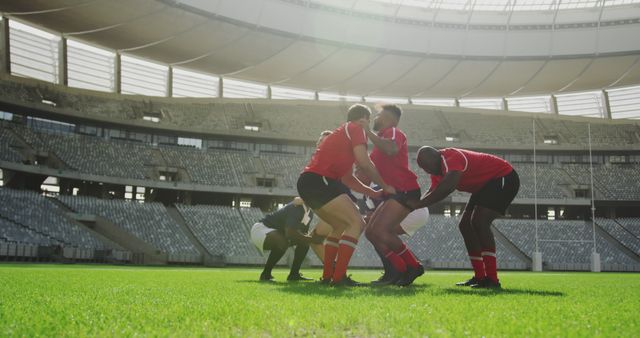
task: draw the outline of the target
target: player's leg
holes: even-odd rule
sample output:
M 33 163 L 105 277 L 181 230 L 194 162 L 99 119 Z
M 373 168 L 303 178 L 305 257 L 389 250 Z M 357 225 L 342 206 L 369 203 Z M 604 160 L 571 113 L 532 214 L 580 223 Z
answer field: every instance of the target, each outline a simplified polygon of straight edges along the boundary
M 289 275 L 287 280 L 293 281 L 312 280 L 305 277 L 300 274 L 300 268 L 309 250 L 309 245 L 305 244 L 297 244 L 294 251 L 294 256 L 292 264 Z
M 340 182 L 314 173 L 307 172 L 300 175 L 297 184 L 298 192 L 307 205 L 313 209 L 317 216 L 332 226 L 333 232 L 325 239 L 325 245 L 323 281 L 328 281 L 328 272 L 332 272 L 332 283 L 339 285 L 346 284 L 354 284 L 350 279 L 345 278 L 347 266 L 356 247 L 360 235 L 365 224 L 355 205 L 345 192 L 347 188 Z M 336 263 L 334 270 L 333 265 L 334 258 Z
M 486 286 L 499 286 L 499 282 L 497 274 L 496 249 L 495 240 L 491 227 L 492 222 L 497 218 L 500 217 L 500 213 L 485 207 L 477 205 L 474 210 L 471 221 L 472 224 L 478 237 L 479 244 L 480 242 L 482 262 L 483 262 L 486 276 L 485 280 L 490 280 L 493 284 Z M 480 284 L 484 281 L 481 281 L 477 284 Z
M 499 279 L 497 273 L 497 264 L 495 238 L 491 228 L 493 221 L 506 213 L 507 209 L 517 194 L 519 189 L 519 178 L 517 173 L 515 171 L 503 177 L 489 182 L 480 192 L 477 205 L 474 210 L 471 222 L 476 231 L 481 248 L 481 254 L 486 273 L 486 278 L 473 287 L 478 287 L 493 288 L 500 287 Z
M 377 214 L 372 223 L 368 225 L 372 236 L 377 243 L 381 243 L 381 249 L 384 250 L 384 255 L 390 262 L 396 271 L 402 274 L 396 276 L 395 284 L 408 285 L 412 283 L 416 278 L 424 273 L 424 269 L 415 256 L 397 235 L 397 225 L 408 216 L 411 210 L 395 199 L 389 199 L 378 208 Z
M 264 243 L 264 250 L 270 250 L 270 253 L 268 257 L 262 273 L 260 279 L 265 281 L 274 279 L 271 274 L 273 269 L 277 263 L 284 255 L 288 247 L 288 242 L 284 235 L 276 231 L 270 231 L 266 236 Z
M 475 207 L 475 201 L 474 196 L 472 196 L 466 206 L 461 216 L 459 223 L 459 229 L 464 241 L 470 261 L 472 267 L 474 271 L 474 276 L 467 281 L 456 283 L 457 286 L 470 286 L 476 284 L 481 280 L 485 278 L 486 275 L 481 253 L 481 245 L 474 227 L 472 224 L 472 218 Z
M 326 222 L 332 225 L 333 231 L 329 237 L 327 237 L 327 241 L 333 238 L 334 240 L 338 237 L 332 237 L 340 235 L 338 246 L 338 251 L 336 259 L 336 263 L 332 278 L 332 283 L 338 285 L 342 284 L 341 281 L 345 280 L 347 267 L 353 253 L 357 245 L 360 236 L 365 226 L 364 221 L 357 209 L 355 205 L 346 194 L 341 194 L 322 206 L 321 208 L 315 210 L 317 215 Z M 325 268 L 328 263 L 325 258 Z M 324 257 L 328 257 L 326 250 Z M 328 247 L 329 246 L 325 246 L 325 251 Z
M 315 242 L 316 239 L 320 239 L 324 241 L 332 233 L 333 229 L 329 224 L 322 220 L 320 220 L 311 233 L 311 235 Z M 324 247 L 324 243 L 318 244 L 311 243 L 310 247 L 315 254 L 322 263 L 325 255 Z

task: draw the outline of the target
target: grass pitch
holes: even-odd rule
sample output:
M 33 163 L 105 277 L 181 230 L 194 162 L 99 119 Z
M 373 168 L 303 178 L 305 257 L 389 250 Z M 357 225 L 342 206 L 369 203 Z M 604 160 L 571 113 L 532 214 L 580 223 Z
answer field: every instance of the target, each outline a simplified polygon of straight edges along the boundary
M 477 290 L 455 287 L 453 283 L 469 277 L 471 272 L 429 271 L 411 287 L 334 289 L 311 282 L 285 283 L 287 270 L 275 270 L 276 283 L 258 283 L 259 269 L 160 268 L 68 265 L 18 265 L 2 264 L 0 268 L 0 336 L 71 336 L 216 336 L 437 336 L 597 336 L 636 337 L 640 335 L 640 274 L 590 273 L 548 273 L 502 272 L 503 291 Z M 376 279 L 380 273 L 375 271 L 352 270 L 354 280 L 362 281 Z M 319 277 L 320 270 L 302 271 L 309 277 Z

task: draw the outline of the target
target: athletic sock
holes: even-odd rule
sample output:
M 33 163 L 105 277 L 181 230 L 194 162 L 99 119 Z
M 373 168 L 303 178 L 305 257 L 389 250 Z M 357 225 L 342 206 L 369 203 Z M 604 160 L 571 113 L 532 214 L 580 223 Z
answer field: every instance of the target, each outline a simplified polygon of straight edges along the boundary
M 406 245 L 407 244 L 403 243 L 401 249 L 397 254 L 404 262 L 407 266 L 415 269 L 419 267 L 421 263 L 417 260 L 415 256 L 411 251 Z
M 322 279 L 327 280 L 331 279 L 334 271 L 334 265 L 338 251 L 339 246 L 338 239 L 334 237 L 328 237 L 325 239 L 324 246 L 323 272 Z
M 495 248 L 486 248 L 482 250 L 481 255 L 483 260 L 486 273 L 486 276 L 492 280 L 497 283 L 498 282 L 497 271 L 496 251 Z
M 346 275 L 347 267 L 355 249 L 357 247 L 358 239 L 352 237 L 347 235 L 343 235 L 340 240 L 338 252 L 335 269 L 333 275 L 333 282 L 336 283 L 341 281 Z
M 387 258 L 388 259 L 390 263 L 397 272 L 403 273 L 407 271 L 407 266 L 403 259 L 397 254 L 390 250 L 385 253 L 385 258 Z
M 485 264 L 482 257 L 481 252 L 477 251 L 473 252 L 469 252 L 469 255 L 470 261 L 474 271 L 474 276 L 476 280 L 480 280 L 484 278 L 485 278 L 486 274 L 485 269 Z
M 388 275 L 391 271 L 389 271 L 393 268 L 390 262 L 385 256 L 382 250 L 379 248 L 375 246 L 374 247 L 376 252 L 381 260 L 383 267 L 384 271 L 384 275 Z

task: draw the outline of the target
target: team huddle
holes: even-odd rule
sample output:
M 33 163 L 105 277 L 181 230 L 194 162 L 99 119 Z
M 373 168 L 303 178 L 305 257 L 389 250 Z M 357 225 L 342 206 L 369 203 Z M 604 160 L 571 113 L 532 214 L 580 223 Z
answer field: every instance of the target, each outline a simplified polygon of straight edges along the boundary
M 456 285 L 477 288 L 501 288 L 497 274 L 496 247 L 491 227 L 493 220 L 504 214 L 519 190 L 518 174 L 507 161 L 492 155 L 454 148 L 438 149 L 426 146 L 420 148 L 416 157 L 418 166 L 432 177 L 429 191 L 422 195 L 416 174 L 409 168 L 408 144 L 406 135 L 397 127 L 403 111 L 396 105 L 382 105 L 374 119 L 374 126 L 370 128 L 371 110 L 365 105 L 355 104 L 347 111 L 347 122 L 334 130 L 322 132 L 316 150 L 297 182 L 298 197 L 281 209 L 267 216 L 252 227 L 251 240 L 259 250 L 271 250 L 259 280 L 274 280 L 270 272 L 290 246 L 295 246 L 293 261 L 288 280 L 309 280 L 300 274 L 299 269 L 310 247 L 323 263 L 321 283 L 333 286 L 361 286 L 347 275 L 347 267 L 363 232 L 383 262 L 384 274 L 370 285 L 387 285 L 408 286 L 424 273 L 423 266 L 400 236 L 405 235 L 411 236 L 428 222 L 428 208 L 444 199 L 456 190 L 472 193 L 461 216 L 459 225 L 474 273 L 473 277 Z M 314 215 L 320 219 L 315 228 L 309 233 L 309 227 Z M 369 139 L 373 144 L 373 150 L 369 154 L 367 147 Z

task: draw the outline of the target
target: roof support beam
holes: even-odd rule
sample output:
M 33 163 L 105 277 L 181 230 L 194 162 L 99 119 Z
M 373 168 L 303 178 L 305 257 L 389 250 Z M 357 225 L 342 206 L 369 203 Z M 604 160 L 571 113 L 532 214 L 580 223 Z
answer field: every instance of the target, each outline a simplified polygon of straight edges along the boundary
M 603 105 L 603 117 L 606 119 L 610 120 L 612 119 L 612 115 L 610 105 L 608 92 L 606 90 L 602 90 L 601 92 Z
M 554 115 L 559 115 L 558 105 L 557 103 L 557 99 L 555 95 L 551 95 L 550 97 L 550 101 L 551 113 Z
M 9 33 L 9 21 L 7 17 L 2 17 L 2 20 L 0 28 L 0 74 L 10 74 L 11 71 L 10 66 L 11 66 L 10 59 L 10 47 L 9 40 L 10 42 Z
M 117 95 L 121 93 L 121 78 L 122 80 L 121 71 L 121 54 L 118 50 L 115 54 L 114 63 L 114 91 Z
M 64 85 L 68 85 L 68 71 L 67 54 L 68 56 L 67 49 L 67 40 L 63 35 L 58 43 L 58 84 Z

